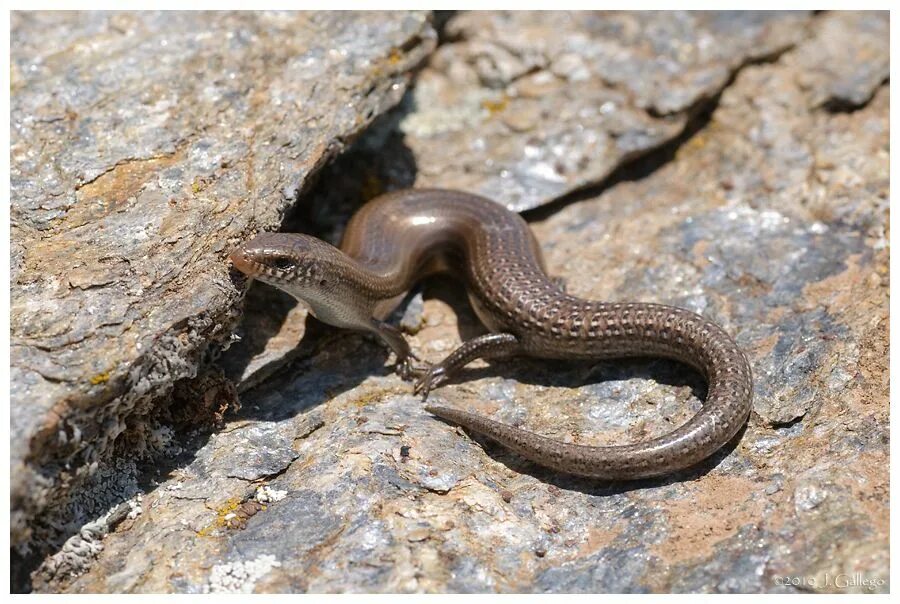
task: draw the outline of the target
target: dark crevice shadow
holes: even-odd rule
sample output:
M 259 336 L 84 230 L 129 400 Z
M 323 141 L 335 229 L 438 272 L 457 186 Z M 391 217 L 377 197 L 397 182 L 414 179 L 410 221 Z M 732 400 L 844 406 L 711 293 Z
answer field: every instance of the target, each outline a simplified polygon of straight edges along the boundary
M 297 232 L 311 234 L 337 245 L 350 216 L 365 202 L 386 192 L 413 187 L 419 170 L 414 154 L 406 144 L 398 123 L 416 109 L 414 94 L 415 77 L 398 105 L 376 119 L 344 152 L 315 175 L 314 181 L 285 215 L 279 230 L 283 232 Z
M 827 112 L 833 114 L 841 114 L 839 113 L 851 114 L 866 108 L 882 88 L 889 85 L 890 79 L 888 75 L 877 86 L 873 87 L 867 97 L 859 101 L 852 99 L 835 95 L 831 96 L 821 104 L 821 108 Z
M 275 421 L 285 420 L 312 409 L 346 392 L 353 390 L 369 377 L 377 375 L 391 375 L 394 371 L 393 366 L 387 363 L 391 352 L 370 334 L 335 329 L 310 317 L 309 322 L 319 324 L 317 330 L 320 334 L 302 357 L 284 365 L 261 384 L 250 389 L 242 394 L 242 409 L 228 418 L 233 419 Z M 328 362 L 329 355 L 353 359 L 358 362 L 341 366 L 340 372 L 322 370 L 321 365 Z M 274 392 L 279 393 L 281 403 L 276 406 L 257 404 L 268 399 L 268 395 Z M 298 382 L 298 374 L 310 376 L 308 381 Z M 287 396 L 293 392 L 299 393 L 296 397 Z M 306 347 L 306 339 L 301 346 Z
M 306 335 L 298 348 L 298 357 L 281 365 L 279 369 L 266 379 L 264 385 L 253 387 L 240 395 L 242 405 L 239 410 L 228 414 L 226 421 L 248 420 L 279 421 L 293 417 L 356 387 L 364 380 L 371 375 L 392 373 L 392 367 L 384 365 L 389 354 L 385 347 L 368 335 L 334 328 L 308 317 Z M 301 400 L 284 397 L 282 406 L 256 406 L 257 399 L 267 392 L 278 392 L 297 380 L 297 374 L 312 373 L 320 371 L 313 366 L 324 352 L 333 349 L 361 349 L 358 354 L 364 361 L 353 366 L 351 372 L 343 371 L 339 375 L 332 373 L 335 379 L 320 381 L 316 384 L 325 386 L 314 396 L 307 396 Z M 220 429 L 206 426 L 191 426 L 176 430 L 176 436 L 182 452 L 175 456 L 139 462 L 138 484 L 142 489 L 151 490 L 157 487 L 160 482 L 172 477 L 176 471 L 190 465 L 195 461 L 197 454 Z
M 169 394 L 163 403 L 155 407 L 153 417 L 139 416 L 126 419 L 126 428 L 119 434 L 101 465 L 113 466 L 119 458 L 134 460 L 134 488 L 129 484 L 126 491 L 117 491 L 114 498 L 100 474 L 77 478 L 79 486 L 59 497 L 56 503 L 58 507 L 80 509 L 80 516 L 66 518 L 66 523 L 49 524 L 56 533 L 54 540 L 44 541 L 24 556 L 11 547 L 11 593 L 31 593 L 34 588 L 33 575 L 49 557 L 60 552 L 67 541 L 83 532 L 79 523 L 87 524 L 99 518 L 109 511 L 140 493 L 149 493 L 158 487 L 160 482 L 174 476 L 178 469 L 190 465 L 199 450 L 205 445 L 216 431 L 214 425 L 180 425 L 172 417 L 173 408 L 177 405 L 175 394 Z M 177 454 L 159 453 L 149 457 L 135 457 L 134 438 L 145 438 L 146 426 L 155 420 L 174 429 L 173 440 L 179 444 L 181 451 Z M 31 526 L 36 532 L 48 529 L 47 518 L 57 519 L 57 514 L 38 518 Z M 67 575 L 60 575 L 52 580 L 59 581 Z M 37 577 L 38 584 L 43 584 L 44 578 Z M 115 527 L 111 525 L 110 532 L 115 532 Z M 97 505 L 96 509 L 86 506 Z
M 543 221 L 570 204 L 598 197 L 605 191 L 621 183 L 644 179 L 676 159 L 677 152 L 695 136 L 709 125 L 725 91 L 731 87 L 741 72 L 747 67 L 775 62 L 784 54 L 792 50 L 795 46 L 789 46 L 770 54 L 750 59 L 732 71 L 726 83 L 713 95 L 701 97 L 686 111 L 688 118 L 682 131 L 679 135 L 655 148 L 647 151 L 641 152 L 631 159 L 627 158 L 602 180 L 574 190 L 552 201 L 521 213 L 529 221 Z
M 713 114 L 718 105 L 721 93 L 714 97 L 698 104 L 681 133 L 658 147 L 643 153 L 632 159 L 624 161 L 607 176 L 597 183 L 576 189 L 552 201 L 521 213 L 529 221 L 544 221 L 570 204 L 596 198 L 606 191 L 624 182 L 638 181 L 650 176 L 675 159 L 679 150 L 710 123 Z
M 243 316 L 234 333 L 241 339 L 233 344 L 220 357 L 219 364 L 230 379 L 237 380 L 256 356 L 264 351 L 269 340 L 279 334 L 285 326 L 289 313 L 298 306 L 298 301 L 287 293 L 264 284 L 254 283 L 249 287 L 243 302 Z M 231 267 L 232 280 L 239 280 L 244 276 Z M 265 372 L 265 367 L 257 370 Z M 235 278 L 235 272 L 240 275 Z
M 17 594 L 31 593 L 33 589 L 31 574 L 41 565 L 47 555 L 46 552 L 41 551 L 36 548 L 26 554 L 21 553 L 16 548 L 10 547 L 10 594 Z

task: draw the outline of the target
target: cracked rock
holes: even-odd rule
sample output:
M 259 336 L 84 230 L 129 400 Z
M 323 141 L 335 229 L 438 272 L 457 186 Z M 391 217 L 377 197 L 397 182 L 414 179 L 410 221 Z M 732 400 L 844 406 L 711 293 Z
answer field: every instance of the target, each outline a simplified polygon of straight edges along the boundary
M 808 13 L 747 13 L 659 12 L 631 13 L 525 12 L 466 12 L 450 20 L 444 33 L 451 41 L 439 48 L 421 74 L 400 127 L 417 166 L 415 185 L 459 188 L 487 196 L 517 211 L 532 209 L 579 188 L 599 183 L 619 166 L 670 141 L 681 132 L 690 116 L 724 87 L 735 70 L 750 62 L 776 55 L 801 40 L 809 20 Z

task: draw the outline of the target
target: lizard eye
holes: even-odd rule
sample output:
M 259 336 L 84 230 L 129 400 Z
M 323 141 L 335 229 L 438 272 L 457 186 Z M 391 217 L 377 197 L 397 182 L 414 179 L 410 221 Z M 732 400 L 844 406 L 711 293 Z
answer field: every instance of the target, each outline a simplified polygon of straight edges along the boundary
M 327 285 L 327 281 L 324 279 L 323 279 L 319 281 L 319 285 L 322 287 L 326 286 Z
M 274 260 L 272 264 L 277 270 L 284 271 L 288 271 L 294 269 L 294 264 L 292 260 L 286 257 L 279 257 Z

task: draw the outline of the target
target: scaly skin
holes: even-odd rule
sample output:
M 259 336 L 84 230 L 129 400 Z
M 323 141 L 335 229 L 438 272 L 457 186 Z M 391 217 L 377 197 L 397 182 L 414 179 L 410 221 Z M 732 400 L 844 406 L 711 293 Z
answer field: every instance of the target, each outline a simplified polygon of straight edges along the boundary
M 367 204 L 352 217 L 339 250 L 311 236 L 292 234 L 262 234 L 234 251 L 231 257 L 238 270 L 282 289 L 308 303 L 313 314 L 326 323 L 376 333 L 398 354 L 398 370 L 403 377 L 417 376 L 416 391 L 425 394 L 473 359 L 517 355 L 564 359 L 657 356 L 675 359 L 699 369 L 709 382 L 708 396 L 701 411 L 680 428 L 655 439 L 630 445 L 595 447 L 562 443 L 461 410 L 439 406 L 425 406 L 431 413 L 494 439 L 532 461 L 566 473 L 609 480 L 636 479 L 664 474 L 696 464 L 728 442 L 747 420 L 751 406 L 752 379 L 748 362 L 731 337 L 715 324 L 694 313 L 677 307 L 639 303 L 608 303 L 585 300 L 566 294 L 557 282 L 546 275 L 540 249 L 523 218 L 486 199 L 461 192 L 441 190 L 407 190 L 383 195 Z M 448 270 L 466 281 L 473 308 L 492 333 L 466 342 L 443 361 L 431 367 L 417 367 L 405 341 L 396 329 L 382 321 L 415 282 L 427 275 Z

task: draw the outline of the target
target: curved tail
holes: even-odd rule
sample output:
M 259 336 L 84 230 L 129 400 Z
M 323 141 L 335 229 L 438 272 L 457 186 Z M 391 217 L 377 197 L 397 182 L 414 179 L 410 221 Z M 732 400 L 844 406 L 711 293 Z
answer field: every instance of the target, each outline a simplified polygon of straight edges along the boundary
M 628 445 L 606 446 L 590 446 L 565 443 L 464 411 L 444 406 L 426 405 L 425 409 L 436 416 L 460 425 L 470 430 L 487 436 L 532 461 L 565 473 L 604 480 L 629 480 L 657 476 L 689 467 L 708 457 L 732 439 L 748 419 L 751 409 L 752 378 L 748 362 L 733 340 L 713 324 L 703 321 L 716 332 L 707 345 L 694 349 L 704 351 L 689 359 L 683 348 L 671 356 L 698 366 L 709 380 L 708 395 L 702 409 L 685 424 L 671 432 L 650 440 Z

